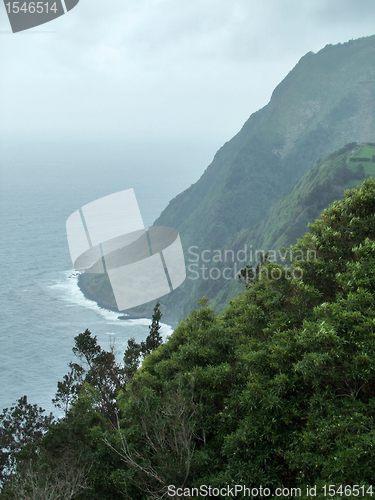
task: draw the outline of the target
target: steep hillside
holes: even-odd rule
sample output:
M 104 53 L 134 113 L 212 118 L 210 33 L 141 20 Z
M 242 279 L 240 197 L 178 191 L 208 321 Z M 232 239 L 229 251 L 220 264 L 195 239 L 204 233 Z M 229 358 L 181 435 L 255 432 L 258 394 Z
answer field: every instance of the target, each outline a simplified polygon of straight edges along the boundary
M 327 46 L 317 54 L 307 53 L 274 92 L 269 104 L 249 118 L 239 133 L 219 150 L 211 164 L 198 182 L 171 201 L 156 223 L 175 226 L 181 232 L 186 243 L 208 243 L 213 246 L 230 241 L 236 232 L 259 222 L 269 210 L 271 201 L 285 194 L 296 181 L 321 157 L 352 141 L 363 142 L 373 140 L 375 135 L 373 126 L 375 78 L 375 36 L 334 46 Z
M 375 36 L 333 46 L 329 45 L 316 54 L 311 53 L 306 54 L 275 90 L 268 105 L 252 115 L 237 135 L 220 149 L 212 162 L 198 182 L 172 200 L 154 224 L 175 227 L 180 233 L 187 263 L 191 262 L 190 247 L 194 247 L 196 252 L 208 251 L 212 253 L 216 249 L 234 249 L 240 242 L 254 238 L 253 246 L 265 243 L 271 243 L 276 231 L 281 231 L 277 238 L 282 243 L 284 229 L 277 224 L 285 225 L 289 221 L 286 206 L 282 206 L 282 212 L 275 217 L 277 202 L 287 194 L 318 159 L 351 142 L 366 142 L 375 140 L 374 114 L 375 80 Z M 234 285 L 200 276 L 196 279 L 187 279 L 183 285 L 161 300 L 166 319 L 176 321 L 187 315 L 198 299 L 204 295 L 214 299 L 219 306 L 224 298 L 231 295 L 221 292 L 224 284 L 226 290 Z M 97 279 L 84 277 L 80 281 L 82 287 L 91 297 L 105 305 L 97 293 L 87 285 L 87 280 Z M 301 226 L 294 225 L 294 235 L 303 235 L 306 216 L 297 218 Z M 147 305 L 137 312 L 147 313 Z M 343 191 L 336 190 L 332 195 L 339 196 Z M 101 277 L 98 284 L 106 278 Z M 317 191 L 314 196 L 320 197 Z M 265 226 L 259 226 L 264 221 Z
M 309 53 L 302 58 L 296 66 L 274 91 L 269 104 L 249 118 L 239 133 L 219 150 L 211 164 L 197 183 L 171 201 L 155 224 L 172 226 L 179 230 L 187 257 L 189 246 L 198 246 L 200 252 L 206 249 L 231 248 L 241 232 L 253 233 L 251 227 L 259 224 L 276 204 L 315 163 L 318 159 L 354 141 L 361 142 L 375 141 L 374 101 L 375 91 L 375 36 L 333 46 L 329 45 L 316 54 Z M 211 280 L 186 281 L 180 288 L 163 299 L 164 306 L 176 314 L 176 319 L 184 317 L 202 295 L 214 298 L 221 292 L 221 286 Z M 304 232 L 301 224 L 300 236 Z

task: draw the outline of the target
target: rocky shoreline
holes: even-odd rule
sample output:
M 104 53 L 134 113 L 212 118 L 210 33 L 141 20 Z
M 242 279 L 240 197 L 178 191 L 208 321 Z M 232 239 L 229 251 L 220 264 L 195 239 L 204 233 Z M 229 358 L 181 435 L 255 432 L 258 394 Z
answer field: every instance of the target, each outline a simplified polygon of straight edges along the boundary
M 109 292 L 106 297 L 102 298 L 98 298 L 98 294 L 94 294 L 90 285 L 90 283 L 96 278 L 88 273 L 79 273 L 77 283 L 79 288 L 85 297 L 87 299 L 96 302 L 99 307 L 118 313 L 119 313 L 118 319 L 122 320 L 143 319 L 152 319 L 152 314 L 143 313 L 131 311 L 119 311 L 116 305 L 113 293 L 109 294 Z

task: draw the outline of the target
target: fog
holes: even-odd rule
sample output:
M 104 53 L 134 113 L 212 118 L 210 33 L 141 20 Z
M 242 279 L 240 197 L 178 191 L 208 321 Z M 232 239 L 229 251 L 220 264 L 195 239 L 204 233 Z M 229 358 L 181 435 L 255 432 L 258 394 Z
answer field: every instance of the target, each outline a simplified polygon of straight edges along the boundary
M 12 34 L 5 8 L 1 8 L 0 58 L 1 62 L 0 95 L 1 164 L 9 169 L 9 162 L 27 164 L 31 161 L 58 169 L 57 161 L 82 165 L 97 161 L 104 167 L 110 159 L 118 165 L 128 164 L 160 169 L 160 175 L 189 170 L 188 183 L 198 178 L 217 150 L 239 130 L 251 113 L 267 104 L 273 90 L 306 52 L 319 50 L 327 44 L 372 35 L 375 4 L 372 0 L 331 0 L 328 6 L 325 0 L 190 0 L 114 0 L 110 3 L 97 0 L 81 0 L 75 8 L 65 15 L 49 23 L 24 32 Z

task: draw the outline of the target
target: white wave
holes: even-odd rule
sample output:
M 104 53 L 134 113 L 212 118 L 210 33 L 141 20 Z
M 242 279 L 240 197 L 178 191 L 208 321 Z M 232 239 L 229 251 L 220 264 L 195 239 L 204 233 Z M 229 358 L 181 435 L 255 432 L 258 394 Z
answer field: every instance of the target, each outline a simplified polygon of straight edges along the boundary
M 164 341 L 173 333 L 174 329 L 169 325 L 161 323 L 161 327 L 160 332 L 162 334 Z
M 60 298 L 69 303 L 67 306 L 81 306 L 90 309 L 99 314 L 106 320 L 112 322 L 121 323 L 121 320 L 118 320 L 119 313 L 102 308 L 95 302 L 86 298 L 78 286 L 78 276 L 75 270 L 71 270 L 62 272 L 63 276 L 63 279 L 59 280 L 54 284 L 49 286 L 49 288 L 59 291 Z
M 138 325 L 149 325 L 150 323 L 150 319 L 142 318 L 138 318 L 140 319 L 130 319 L 125 321 L 128 323 Z
M 129 324 L 145 326 L 150 326 L 150 319 L 144 318 L 124 320 L 119 320 L 118 315 L 125 316 L 127 314 L 112 311 L 102 308 L 94 301 L 86 298 L 78 286 L 78 274 L 74 269 L 62 272 L 63 278 L 48 286 L 51 289 L 58 290 L 60 298 L 69 303 L 67 307 L 81 306 L 92 310 L 104 318 L 108 322 L 115 323 L 125 328 Z M 162 323 L 160 332 L 164 340 L 168 338 L 173 332 L 173 328 L 169 325 Z

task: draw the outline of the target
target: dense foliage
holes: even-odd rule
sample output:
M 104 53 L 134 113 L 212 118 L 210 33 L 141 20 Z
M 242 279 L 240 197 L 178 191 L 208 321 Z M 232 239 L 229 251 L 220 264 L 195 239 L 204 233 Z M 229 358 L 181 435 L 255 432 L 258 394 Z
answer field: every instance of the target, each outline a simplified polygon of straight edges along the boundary
M 205 299 L 176 329 L 167 342 L 157 347 L 159 311 L 155 311 L 149 346 L 141 367 L 127 377 L 108 352 L 104 354 L 88 330 L 76 339 L 75 353 L 87 364 L 75 369 L 75 384 L 60 385 L 58 401 L 65 401 L 60 394 L 71 391 L 65 418 L 45 424 L 49 429 L 42 439 L 37 431 L 33 458 L 22 458 L 17 450 L 13 472 L 6 484 L 1 498 L 74 498 L 81 500 L 130 499 L 135 500 L 159 498 L 166 494 L 168 485 L 187 488 L 209 485 L 213 487 L 241 484 L 251 487 L 301 487 L 304 495 L 307 485 L 317 485 L 317 495 L 311 498 L 323 499 L 322 485 L 361 485 L 368 489 L 374 478 L 375 452 L 375 182 L 369 178 L 358 188 L 346 191 L 341 201 L 335 201 L 309 229 L 308 233 L 293 248 L 293 254 L 306 257 L 292 262 L 287 272 L 280 264 L 264 261 L 258 274 L 247 285 L 245 290 L 217 317 Z M 75 464 L 77 488 L 70 496 L 32 496 L 32 479 L 36 477 L 40 488 L 57 485 L 73 474 L 68 464 Z M 0 420 L 1 435 L 16 422 L 11 410 L 4 413 Z M 126 358 L 134 362 L 134 353 Z

